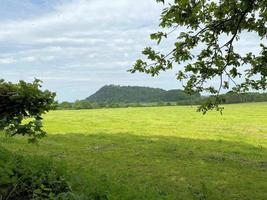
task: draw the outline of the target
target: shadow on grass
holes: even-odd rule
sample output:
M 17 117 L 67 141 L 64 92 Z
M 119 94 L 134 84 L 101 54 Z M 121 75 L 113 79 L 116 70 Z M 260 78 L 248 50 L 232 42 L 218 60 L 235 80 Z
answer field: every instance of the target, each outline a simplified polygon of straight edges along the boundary
M 24 139 L 7 139 L 1 138 L 1 142 L 6 148 L 24 153 L 31 154 L 43 155 L 66 161 L 71 173 L 76 174 L 75 178 L 72 181 L 75 189 L 84 192 L 92 192 L 92 189 L 104 191 L 110 199 L 257 199 L 265 200 L 267 197 L 267 149 L 259 146 L 258 147 L 239 142 L 233 142 L 221 140 L 206 140 L 158 136 L 138 136 L 125 133 L 113 134 L 104 134 L 86 135 L 73 133 L 64 135 L 51 135 L 42 141 L 39 146 L 28 145 Z

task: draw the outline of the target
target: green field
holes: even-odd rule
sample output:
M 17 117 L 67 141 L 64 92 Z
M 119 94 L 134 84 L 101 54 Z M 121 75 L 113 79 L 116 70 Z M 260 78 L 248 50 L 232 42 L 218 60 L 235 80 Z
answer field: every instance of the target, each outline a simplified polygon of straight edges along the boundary
M 96 192 L 106 194 L 109 199 L 130 199 L 153 199 L 218 200 L 222 199 L 229 200 L 267 200 L 267 103 L 227 105 L 222 115 L 217 112 L 211 112 L 204 116 L 196 111 L 196 107 L 166 107 L 109 109 L 70 111 L 53 111 L 45 115 L 44 125 L 49 137 L 42 140 L 39 146 L 27 144 L 26 138 L 9 138 L 1 137 L 1 143 L 5 148 L 22 153 L 47 156 L 66 162 L 69 173 L 74 175 L 70 180 L 74 190 L 88 195 Z

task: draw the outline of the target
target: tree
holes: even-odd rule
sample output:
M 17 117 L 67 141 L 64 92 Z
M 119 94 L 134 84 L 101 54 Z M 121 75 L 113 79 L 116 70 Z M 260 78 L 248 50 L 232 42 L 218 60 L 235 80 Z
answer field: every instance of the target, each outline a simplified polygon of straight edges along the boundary
M 267 29 L 267 0 L 220 0 L 216 1 L 208 0 L 174 0 L 162 11 L 160 22 L 160 26 L 163 30 L 159 32 L 151 34 L 150 38 L 159 44 L 182 27 L 186 28 L 186 32 L 179 32 L 173 48 L 169 53 L 158 52 L 150 47 L 145 48 L 142 53 L 148 58 L 145 60 L 137 60 L 130 72 L 134 73 L 138 71 L 149 74 L 153 76 L 157 75 L 162 71 L 172 69 L 177 65 L 184 64 L 183 68 L 177 74 L 177 79 L 184 82 L 184 87 L 187 93 L 202 92 L 207 92 L 216 97 L 200 106 L 199 111 L 207 112 L 207 110 L 214 109 L 221 110 L 222 109 L 219 105 L 222 101 L 219 95 L 223 89 L 235 92 L 247 92 L 251 90 L 265 90 L 267 85 L 267 49 L 266 45 Z M 263 44 L 259 44 L 260 53 L 256 54 L 252 52 L 247 52 L 244 56 L 237 52 L 235 46 L 240 37 L 242 32 L 251 32 L 256 34 Z M 218 88 L 211 84 L 211 80 L 219 82 Z M 157 0 L 157 2 L 167 3 L 163 0 Z M 246 66 L 246 71 L 242 70 L 242 66 Z M 242 81 L 235 80 L 242 77 Z
M 41 115 L 53 108 L 55 94 L 47 90 L 44 91 L 40 90 L 40 80 L 36 80 L 32 83 L 28 83 L 21 81 L 16 84 L 9 82 L 5 82 L 4 80 L 0 80 L 0 129 L 5 130 L 6 133 L 11 136 L 18 135 L 16 134 L 27 136 L 29 137 L 29 142 L 36 142 L 40 138 L 45 136 L 47 134 L 42 129 L 42 119 Z
M 66 101 L 65 101 L 61 103 L 58 103 L 56 109 L 68 109 L 66 110 L 72 109 L 73 105 L 74 104 Z

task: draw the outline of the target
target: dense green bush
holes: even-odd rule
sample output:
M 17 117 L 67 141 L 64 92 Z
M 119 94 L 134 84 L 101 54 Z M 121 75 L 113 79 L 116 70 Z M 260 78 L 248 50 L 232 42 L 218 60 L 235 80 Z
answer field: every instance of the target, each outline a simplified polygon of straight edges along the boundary
M 66 181 L 64 177 L 64 172 L 63 168 L 56 167 L 51 160 L 48 160 L 43 158 L 17 155 L 9 152 L 0 147 L 0 200 L 32 200 L 49 199 L 54 200 L 65 199 L 69 199 L 71 190 Z
M 43 137 L 47 134 L 42 130 L 42 114 L 47 112 L 54 107 L 54 98 L 56 94 L 51 92 L 47 90 L 41 90 L 41 81 L 36 79 L 33 83 L 27 83 L 23 81 L 19 81 L 19 83 L 14 83 L 3 81 L 5 80 L 0 79 L 0 130 L 4 130 L 8 135 L 13 136 L 19 134 L 19 135 L 28 136 L 30 142 L 37 142 L 38 139 Z M 23 120 L 28 119 L 27 123 Z
M 88 176 L 87 179 L 83 179 L 75 173 L 71 172 L 67 172 L 66 168 L 59 162 L 54 162 L 50 159 L 44 157 L 15 154 L 6 150 L 0 146 L 0 200 L 108 200 L 108 186 L 109 184 L 104 176 L 98 175 Z M 83 172 L 79 172 L 80 175 Z

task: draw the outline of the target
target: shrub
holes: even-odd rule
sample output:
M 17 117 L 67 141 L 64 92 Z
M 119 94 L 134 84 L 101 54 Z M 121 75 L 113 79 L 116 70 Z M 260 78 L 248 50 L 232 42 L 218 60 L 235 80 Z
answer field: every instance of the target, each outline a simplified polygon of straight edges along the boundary
M 64 171 L 62 168 L 56 167 L 51 160 L 46 159 L 39 157 L 34 157 L 17 155 L 9 152 L 0 147 L 0 200 L 32 200 L 49 199 L 53 200 L 66 199 L 70 194 L 71 189 L 64 178 Z
M 29 142 L 37 142 L 38 139 L 43 137 L 47 134 L 42 129 L 42 114 L 43 114 L 54 108 L 54 98 L 56 94 L 49 91 L 48 90 L 42 91 L 40 86 L 41 81 L 36 79 L 33 83 L 28 83 L 21 81 L 15 84 L 10 82 L 6 82 L 0 78 L 0 130 L 5 130 L 8 135 L 13 136 L 18 134 L 25 136 L 29 136 Z M 24 119 L 31 119 L 25 123 Z

